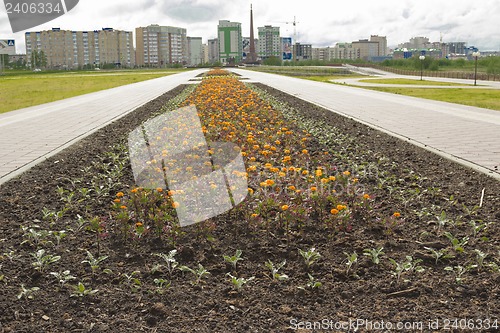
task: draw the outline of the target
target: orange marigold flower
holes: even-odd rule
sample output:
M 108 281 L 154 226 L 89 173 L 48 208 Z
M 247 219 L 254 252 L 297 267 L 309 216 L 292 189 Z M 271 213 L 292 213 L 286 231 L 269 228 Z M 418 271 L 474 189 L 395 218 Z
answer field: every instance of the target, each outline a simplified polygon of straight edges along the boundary
M 284 211 L 285 211 L 289 209 L 289 206 L 288 205 L 284 205 L 280 208 Z
M 339 210 L 338 210 L 334 208 L 335 209 L 331 209 L 331 211 L 330 211 L 332 215 L 337 215 L 339 212 Z
M 156 192 L 163 192 L 163 190 L 164 189 L 160 188 L 155 189 L 158 191 Z
M 343 175 L 348 176 L 351 174 L 349 171 L 345 171 L 344 170 Z
M 324 174 L 323 173 L 321 169 L 317 169 L 315 172 L 316 177 L 320 177 Z
M 365 199 L 370 199 L 370 195 L 368 194 L 364 194 L 363 197 Z
M 127 209 L 127 206 L 123 205 L 119 207 L 122 209 Z
M 143 223 L 139 222 L 137 222 L 136 225 L 136 227 L 142 227 L 143 225 Z
M 118 197 L 123 197 L 124 195 L 124 193 L 123 192 L 119 192 L 115 195 Z
M 334 176 L 330 176 L 329 179 L 331 181 L 335 181 L 336 179 L 336 177 Z
M 344 205 L 337 205 L 337 209 L 340 211 L 345 209 L 348 207 Z
M 117 198 L 113 200 L 115 203 L 120 203 L 121 201 L 121 200 Z
M 327 178 L 322 178 L 321 181 L 321 183 L 325 184 L 329 182 L 330 180 Z
M 397 218 L 401 216 L 402 215 L 398 212 L 394 212 L 393 215 L 393 216 Z
M 313 192 L 317 191 L 317 187 L 316 186 L 312 186 L 310 190 Z
M 270 179 L 268 179 L 264 182 L 269 186 L 271 186 L 275 184 L 275 181 Z
M 284 152 L 284 153 L 288 155 L 289 153 L 290 155 L 290 150 L 289 149 L 285 149 Z
M 254 192 L 254 190 L 252 188 L 248 188 L 248 192 L 250 193 L 251 196 Z
M 258 214 L 254 213 L 250 216 L 253 218 L 259 217 L 258 216 Z
M 138 192 L 138 188 L 135 188 L 131 190 L 131 193 L 135 193 Z
M 292 185 L 288 186 L 288 189 L 292 191 L 295 191 L 296 189 L 296 187 Z
M 308 154 L 308 150 L 307 149 L 303 149 L 302 152 L 304 154 Z
M 309 173 L 309 171 L 307 170 L 303 170 L 302 173 L 304 175 L 308 175 Z
M 177 209 L 180 205 L 178 202 L 173 202 L 172 205 L 173 208 Z

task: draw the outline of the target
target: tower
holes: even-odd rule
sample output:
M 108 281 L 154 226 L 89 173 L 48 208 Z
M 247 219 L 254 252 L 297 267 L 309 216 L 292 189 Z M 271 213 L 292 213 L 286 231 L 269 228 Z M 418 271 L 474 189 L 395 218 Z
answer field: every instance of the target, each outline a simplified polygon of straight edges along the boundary
M 252 64 L 257 62 L 257 56 L 255 48 L 254 30 L 253 23 L 253 11 L 252 6 L 251 4 L 250 17 L 250 42 L 249 49 L 250 47 L 249 53 L 247 56 L 246 63 Z

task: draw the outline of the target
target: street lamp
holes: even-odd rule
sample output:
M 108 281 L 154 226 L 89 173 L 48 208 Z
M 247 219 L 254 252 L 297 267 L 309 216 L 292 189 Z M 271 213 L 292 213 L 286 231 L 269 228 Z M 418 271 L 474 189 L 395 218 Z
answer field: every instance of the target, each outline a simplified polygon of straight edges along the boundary
M 420 55 L 419 58 L 421 62 L 421 79 L 420 79 L 422 82 L 423 78 L 423 61 L 425 60 L 425 56 L 424 55 Z
M 475 67 L 474 82 L 474 86 L 478 85 L 477 84 L 477 69 L 478 57 L 480 56 L 480 52 L 478 51 L 476 51 L 472 53 L 472 55 L 475 59 Z

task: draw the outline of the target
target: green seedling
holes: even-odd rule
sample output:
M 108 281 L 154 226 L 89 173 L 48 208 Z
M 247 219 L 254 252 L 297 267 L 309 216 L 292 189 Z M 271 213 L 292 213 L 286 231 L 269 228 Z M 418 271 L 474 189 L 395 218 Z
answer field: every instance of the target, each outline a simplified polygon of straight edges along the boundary
M 60 231 L 51 232 L 51 233 L 54 237 L 56 240 L 56 245 L 59 246 L 62 239 L 63 239 L 68 236 L 65 230 L 62 230 Z
M 192 285 L 196 286 L 203 282 L 202 279 L 207 276 L 211 273 L 205 269 L 201 264 L 198 264 L 198 265 L 197 269 L 193 269 L 189 267 L 185 266 L 180 266 L 179 269 L 184 272 L 186 271 L 191 273 L 195 275 L 195 279 L 196 280 L 192 281 Z
M 446 249 L 443 249 L 437 250 L 433 248 L 427 247 L 423 247 L 428 251 L 429 251 L 435 260 L 435 264 L 437 265 L 439 260 L 444 259 L 450 259 L 455 257 L 449 254 L 448 254 Z
M 425 269 L 418 264 L 423 261 L 421 259 L 417 259 L 413 260 L 414 259 L 410 256 L 406 256 L 406 260 L 400 263 L 396 262 L 394 259 L 390 258 L 389 257 L 389 261 L 394 265 L 394 271 L 390 273 L 396 277 L 398 283 L 403 273 L 408 272 L 415 272 L 419 273 L 424 271 Z M 407 281 L 406 279 L 405 282 Z
M 134 271 L 130 274 L 123 274 L 124 279 L 124 283 L 130 287 L 133 292 L 137 292 L 140 288 L 141 286 L 141 282 L 137 277 L 136 279 L 135 275 L 140 274 L 140 271 Z
M 450 241 L 455 252 L 463 253 L 464 251 L 464 247 L 468 242 L 469 238 L 467 237 L 463 237 L 462 240 L 457 239 L 454 235 L 449 232 L 445 232 L 444 234 Z
M 32 262 L 32 265 L 35 269 L 41 273 L 43 273 L 48 266 L 60 260 L 62 256 L 56 256 L 48 254 L 44 254 L 47 252 L 43 249 L 39 249 L 36 253 L 30 254 L 36 259 L 34 260 L 36 261 Z
M 482 223 L 482 221 L 471 220 L 469 223 L 470 223 L 472 231 L 473 237 L 476 238 L 479 233 L 487 229 L 487 223 Z
M 231 256 L 223 255 L 224 261 L 232 265 L 234 271 L 236 271 L 236 266 L 238 262 L 243 260 L 243 258 L 241 258 L 242 252 L 241 250 L 237 249 L 235 253 L 235 255 Z
M 346 275 L 349 275 L 349 273 L 352 268 L 356 263 L 357 265 L 358 257 L 358 256 L 356 252 L 354 252 L 351 254 L 344 252 L 344 253 L 346 256 L 346 264 L 347 268 L 346 271 Z
M 380 262 L 380 256 L 385 254 L 383 251 L 383 247 L 376 249 L 375 248 L 369 249 L 364 249 L 363 254 L 371 259 L 372 263 L 376 264 L 377 266 Z
M 101 263 L 109 257 L 107 256 L 101 256 L 97 258 L 95 258 L 88 250 L 86 251 L 87 255 L 87 259 L 82 261 L 81 263 L 88 263 L 91 268 L 93 274 L 95 274 L 96 271 Z
M 462 284 L 464 281 L 464 276 L 467 272 L 476 267 L 475 265 L 472 265 L 464 267 L 460 265 L 452 267 L 450 266 L 444 268 L 445 271 L 449 271 L 454 273 L 455 275 L 455 280 L 457 284 Z
M 299 249 L 298 248 L 299 253 L 303 258 L 307 268 L 308 269 L 316 262 L 321 258 L 321 255 L 314 247 L 307 251 L 306 251 Z
M 322 288 L 322 283 L 316 280 L 312 275 L 308 273 L 308 276 L 309 280 L 305 287 L 302 286 L 298 287 L 299 289 L 303 290 L 310 289 L 310 290 L 319 289 L 321 286 Z
M 167 280 L 159 278 L 155 279 L 154 278 L 154 283 L 155 283 L 157 287 L 156 292 L 159 294 L 163 294 L 167 288 L 168 289 L 171 285 L 171 282 Z
M 271 278 L 274 280 L 283 281 L 288 279 L 289 278 L 286 274 L 282 274 L 278 273 L 281 268 L 285 266 L 286 262 L 286 260 L 285 260 L 281 263 L 277 265 L 274 265 L 272 261 L 268 260 L 265 264 L 266 267 L 270 270 L 271 274 Z
M 447 218 L 447 215 L 445 211 L 441 211 L 441 213 L 440 215 L 436 217 L 435 222 L 437 222 L 438 230 L 438 232 L 442 232 L 441 231 L 451 220 Z
M 47 239 L 51 234 L 51 232 L 47 230 L 36 230 L 40 227 L 36 225 L 29 227 L 25 227 L 21 226 L 21 229 L 23 233 L 23 238 L 25 239 L 21 242 L 21 246 L 22 245 L 27 243 L 34 247 L 38 247 L 40 245 L 52 244 L 53 246 L 52 242 L 47 240 Z
M 478 249 L 475 249 L 476 255 L 476 260 L 478 268 L 480 269 L 484 267 L 484 259 L 489 255 L 485 253 Z
M 34 294 L 40 290 L 40 288 L 38 287 L 34 287 L 27 289 L 22 283 L 21 286 L 21 291 L 17 296 L 17 297 L 19 300 L 23 298 L 31 300 L 34 298 Z
M 233 287 L 236 291 L 240 291 L 246 283 L 250 282 L 250 281 L 254 280 L 255 276 L 254 278 L 253 276 L 247 279 L 243 278 L 238 278 L 234 276 L 229 273 L 226 274 L 230 277 L 230 281 Z
M 174 270 L 178 267 L 178 263 L 175 258 L 176 253 L 177 255 L 177 250 L 173 249 L 175 250 L 171 250 L 168 254 L 160 253 L 153 254 L 163 259 L 165 263 L 164 265 L 158 264 L 160 265 L 155 265 L 152 270 L 156 271 L 160 270 L 164 267 L 166 269 L 170 277 L 171 277 Z
M 69 296 L 72 297 L 81 297 L 90 296 L 95 294 L 98 293 L 99 290 L 97 289 L 93 290 L 92 288 L 86 288 L 82 282 L 79 282 L 77 286 L 74 286 L 75 290 L 75 292 Z
M 61 287 L 63 287 L 66 282 L 76 279 L 77 278 L 71 275 L 69 270 L 65 270 L 67 271 L 59 272 L 51 272 L 50 275 L 54 276 L 58 281 Z

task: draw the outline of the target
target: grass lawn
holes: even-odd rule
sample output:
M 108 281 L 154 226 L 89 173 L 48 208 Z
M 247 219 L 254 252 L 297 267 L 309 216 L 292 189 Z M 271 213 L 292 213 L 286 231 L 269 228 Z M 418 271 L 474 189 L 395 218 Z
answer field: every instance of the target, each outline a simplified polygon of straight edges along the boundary
M 418 88 L 402 88 L 380 87 L 363 87 L 363 88 L 392 93 L 441 101 L 491 109 L 500 111 L 500 90 L 485 89 L 448 88 L 450 89 L 442 88 L 438 89 Z
M 10 111 L 76 96 L 129 84 L 178 73 L 181 70 L 156 71 L 152 71 L 140 70 L 142 71 L 82 72 L 32 73 L 8 75 L 0 78 L 0 113 L 4 113 Z
M 382 84 L 391 84 L 412 85 L 418 85 L 441 86 L 472 86 L 468 84 L 452 83 L 428 80 L 406 79 L 392 78 L 394 79 L 370 79 L 360 80 L 359 82 L 367 83 Z

